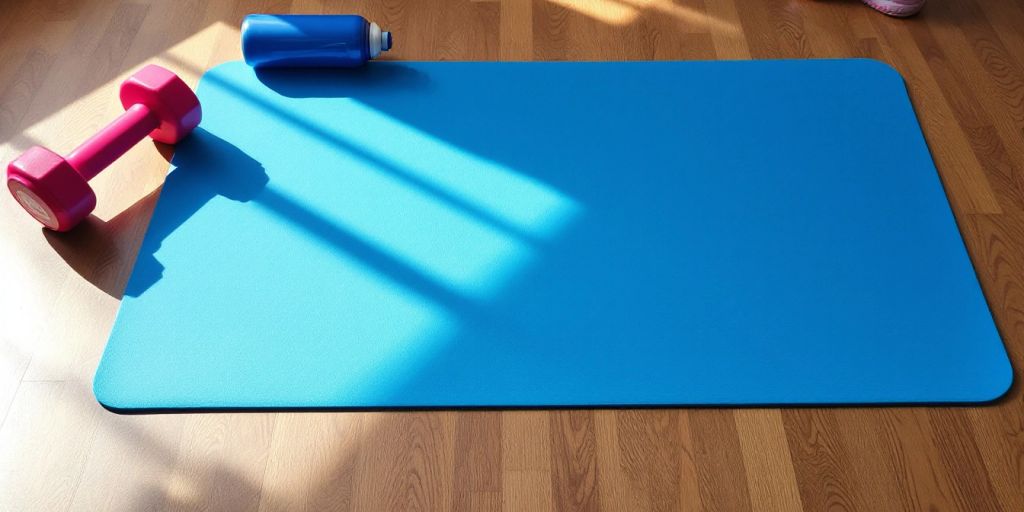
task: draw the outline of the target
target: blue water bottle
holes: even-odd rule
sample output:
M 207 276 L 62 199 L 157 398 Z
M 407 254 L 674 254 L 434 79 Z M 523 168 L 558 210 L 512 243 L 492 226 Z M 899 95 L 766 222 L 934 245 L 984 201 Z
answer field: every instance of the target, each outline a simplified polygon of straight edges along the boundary
M 379 26 L 358 15 L 286 15 L 252 14 L 245 17 L 241 30 L 241 45 L 245 62 L 254 67 L 358 67 L 392 48 L 392 38 L 390 32 L 382 31 Z

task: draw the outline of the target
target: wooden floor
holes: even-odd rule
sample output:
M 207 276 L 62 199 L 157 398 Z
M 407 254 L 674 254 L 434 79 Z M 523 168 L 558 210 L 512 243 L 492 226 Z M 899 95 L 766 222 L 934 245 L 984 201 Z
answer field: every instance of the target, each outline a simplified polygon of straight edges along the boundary
M 169 150 L 142 143 L 93 182 L 101 202 L 94 219 L 69 236 L 44 235 L 3 192 L 0 203 L 0 511 L 125 510 L 621 510 L 1024 510 L 1024 401 L 1018 385 L 998 404 L 986 407 L 361 413 L 299 413 L 117 416 L 96 405 L 89 385 L 163 177 Z M 360 12 L 396 33 L 396 47 L 388 58 L 430 60 L 596 60 L 801 58 L 867 56 L 887 61 L 903 73 L 1015 368 L 1024 367 L 1024 5 L 1020 0 L 932 0 L 921 16 L 905 21 L 886 18 L 851 0 L 533 0 L 333 2 L 287 1 L 0 0 L 0 163 L 36 142 L 64 152 L 118 113 L 116 84 L 144 62 L 163 63 L 195 83 L 204 68 L 239 57 L 237 26 L 248 12 Z

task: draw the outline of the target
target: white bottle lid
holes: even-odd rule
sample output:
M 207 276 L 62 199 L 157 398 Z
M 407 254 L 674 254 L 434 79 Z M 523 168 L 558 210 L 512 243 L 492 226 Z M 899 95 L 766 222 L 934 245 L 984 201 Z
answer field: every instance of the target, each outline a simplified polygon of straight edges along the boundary
M 387 51 L 391 49 L 392 43 L 392 37 L 390 32 L 382 31 L 376 23 L 371 22 L 369 28 L 368 40 L 369 44 L 370 58 L 374 59 L 378 57 L 382 51 Z

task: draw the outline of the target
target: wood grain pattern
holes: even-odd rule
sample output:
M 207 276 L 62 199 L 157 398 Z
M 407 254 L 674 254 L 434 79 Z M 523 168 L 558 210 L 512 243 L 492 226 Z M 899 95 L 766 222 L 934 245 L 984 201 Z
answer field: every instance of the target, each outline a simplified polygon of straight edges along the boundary
M 734 412 L 723 409 L 697 410 L 688 412 L 691 438 L 694 445 L 694 455 L 697 472 L 697 482 L 703 507 L 707 510 L 722 510 L 741 511 L 752 510 L 753 506 L 747 484 L 746 473 L 739 436 L 736 426 Z
M 101 409 L 91 396 L 91 379 L 165 173 L 171 149 L 141 143 L 94 182 L 100 201 L 95 217 L 72 234 L 44 236 L 5 193 L 0 198 L 0 326 L 0 511 L 190 510 L 251 511 L 312 510 L 1024 510 L 1024 395 L 1017 384 L 1005 399 L 986 407 L 920 408 L 503 411 L 370 413 L 296 413 L 118 416 Z M 237 24 L 249 12 L 360 12 L 395 32 L 397 45 L 388 58 L 435 60 L 598 60 L 870 57 L 889 62 L 904 75 L 984 290 L 1015 367 L 1024 365 L 1024 33 L 1024 4 L 1013 0 L 932 0 L 920 17 L 901 21 L 877 15 L 855 1 L 623 0 L 439 0 L 433 1 L 213 0 L 55 0 L 40 2 L 0 2 L 0 162 L 38 142 L 65 151 L 119 112 L 112 93 L 123 78 L 146 61 L 168 65 L 194 85 L 205 68 L 239 57 Z
M 551 426 L 552 486 L 554 490 L 554 502 L 556 510 L 579 511 L 598 511 L 600 503 L 597 488 L 597 475 L 596 438 L 594 420 L 595 412 L 587 410 L 551 411 Z

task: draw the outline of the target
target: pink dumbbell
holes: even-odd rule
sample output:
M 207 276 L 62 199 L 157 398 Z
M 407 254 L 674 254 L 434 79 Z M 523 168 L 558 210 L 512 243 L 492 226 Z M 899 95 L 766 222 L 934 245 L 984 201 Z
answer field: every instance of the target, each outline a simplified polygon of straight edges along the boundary
M 7 186 L 20 205 L 46 227 L 58 231 L 67 231 L 89 215 L 96 205 L 96 196 L 87 182 L 147 136 L 159 142 L 174 144 L 190 133 L 200 123 L 201 111 L 198 99 L 191 89 L 173 72 L 156 65 L 147 65 L 123 82 L 120 88 L 120 97 L 125 113 L 76 148 L 65 158 L 43 147 L 33 146 L 8 165 Z

